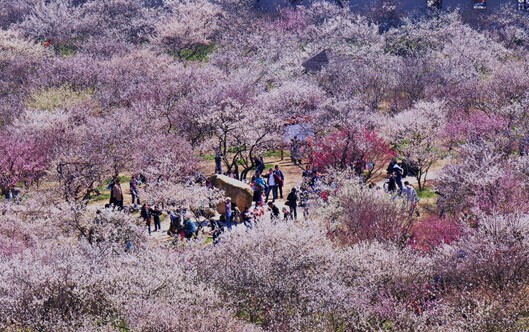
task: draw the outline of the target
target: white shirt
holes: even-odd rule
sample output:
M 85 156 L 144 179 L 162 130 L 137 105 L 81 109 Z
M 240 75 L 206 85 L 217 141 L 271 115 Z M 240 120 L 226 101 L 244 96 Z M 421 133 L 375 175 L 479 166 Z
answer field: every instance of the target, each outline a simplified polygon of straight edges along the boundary
M 270 175 L 269 173 L 268 180 L 268 185 L 270 186 L 274 186 L 276 185 L 274 175 L 272 172 Z

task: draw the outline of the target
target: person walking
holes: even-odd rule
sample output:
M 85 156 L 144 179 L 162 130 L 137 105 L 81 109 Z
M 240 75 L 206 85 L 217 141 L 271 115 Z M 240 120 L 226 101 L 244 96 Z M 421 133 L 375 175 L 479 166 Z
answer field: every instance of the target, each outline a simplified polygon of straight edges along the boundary
M 294 220 L 297 220 L 297 203 L 298 199 L 297 190 L 296 188 L 292 188 L 292 189 L 288 196 L 287 197 L 287 206 L 289 206 L 290 212 Z
M 404 184 L 403 193 L 405 205 L 408 207 L 410 216 L 412 216 L 414 212 L 416 212 L 417 205 L 419 201 L 419 198 L 416 191 L 412 185 L 407 181 L 405 181 Z M 418 215 L 418 210 L 417 213 Z
M 267 176 L 267 182 L 266 195 L 265 202 L 268 202 L 270 192 L 272 192 L 272 203 L 274 203 L 277 198 L 278 194 L 278 186 L 279 180 L 278 176 L 274 173 L 272 168 L 270 168 L 268 173 Z
M 278 186 L 279 196 L 282 200 L 283 198 L 283 189 L 285 177 L 283 173 L 279 168 L 279 165 L 275 165 L 274 174 L 276 174 L 278 178 Z
M 123 193 L 122 191 L 119 177 L 117 177 L 112 188 L 111 193 L 111 198 L 115 205 L 120 210 L 124 209 L 123 208 Z

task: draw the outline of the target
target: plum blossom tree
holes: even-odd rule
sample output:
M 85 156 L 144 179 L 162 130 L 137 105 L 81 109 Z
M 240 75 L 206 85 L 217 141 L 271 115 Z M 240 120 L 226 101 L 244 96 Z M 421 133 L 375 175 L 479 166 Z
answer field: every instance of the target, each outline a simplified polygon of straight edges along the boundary
M 32 253 L 24 253 L 2 261 L 2 268 L 0 288 L 4 295 L 0 303 L 1 318 L 0 323 L 1 328 L 26 328 L 46 330 L 81 331 L 101 331 L 119 328 L 128 328 L 136 330 L 159 330 L 206 331 L 211 327 L 209 321 L 214 321 L 217 327 L 229 331 L 252 331 L 258 329 L 232 318 L 231 310 L 224 308 L 220 310 L 221 304 L 216 293 L 203 283 L 196 284 L 174 259 L 173 253 L 162 250 L 157 252 L 137 250 L 134 255 L 112 254 L 112 250 L 92 250 L 91 246 L 64 244 L 43 246 Z M 173 311 L 194 313 L 176 318 Z
M 262 331 L 516 331 L 527 329 L 528 296 L 527 225 L 529 179 L 527 95 L 526 18 L 511 14 L 479 29 L 457 13 L 438 13 L 411 20 L 398 14 L 391 30 L 383 15 L 397 13 L 398 7 L 388 6 L 366 18 L 348 6 L 318 1 L 269 13 L 258 11 L 253 1 L 71 0 L 0 0 L 0 99 L 0 186 L 46 180 L 44 185 L 34 186 L 18 205 L 0 199 L 0 331 Z M 206 187 L 200 171 L 214 168 L 198 158 L 221 146 L 225 164 L 242 177 L 255 166 L 252 157 L 281 146 L 285 124 L 309 125 L 316 138 L 312 145 L 316 167 L 334 166 L 309 198 L 308 220 L 254 223 L 251 230 L 239 225 L 210 245 L 204 237 L 170 247 L 159 237 L 148 237 L 137 215 L 100 208 L 101 202 L 87 200 L 111 176 L 143 173 L 148 179 L 140 188 L 142 201 L 156 203 L 165 209 L 182 208 L 211 215 L 225 193 Z M 420 186 L 431 179 L 430 166 L 447 152 L 451 161 L 434 181 L 445 217 L 411 218 L 402 199 L 362 185 L 350 168 L 374 161 L 365 177 L 374 180 L 393 150 L 421 165 Z M 325 50 L 329 61 L 319 71 L 305 70 L 302 63 Z
M 427 251 L 430 251 L 443 244 L 449 244 L 454 241 L 459 239 L 462 235 L 462 227 L 458 221 L 450 218 L 440 218 L 437 216 L 431 216 L 414 224 L 411 230 L 412 236 L 410 240 L 410 245 L 415 249 Z
M 364 183 L 368 181 L 380 171 L 391 158 L 394 154 L 389 145 L 373 131 L 366 128 L 351 128 L 348 130 L 342 130 L 314 139 L 312 159 L 315 167 L 322 169 L 328 168 L 341 169 L 341 170 L 354 169 L 359 176 L 363 176 Z
M 147 135 L 137 136 L 132 145 L 142 152 L 133 156 L 135 159 L 130 167 L 134 169 L 148 177 L 149 181 L 155 182 L 162 181 L 178 182 L 178 181 L 194 174 L 197 162 L 196 158 L 192 153 L 191 145 L 183 139 L 171 134 L 170 135 L 153 133 L 152 135 Z
M 445 125 L 445 112 L 443 102 L 436 101 L 431 103 L 421 102 L 416 105 L 411 109 L 400 113 L 393 118 L 387 120 L 392 143 L 399 156 L 407 161 L 416 163 L 418 170 L 416 177 L 420 191 L 424 188 L 427 176 L 431 166 L 442 158 L 444 154 L 439 136 Z
M 27 37 L 35 41 L 46 41 L 51 42 L 50 46 L 55 45 L 57 52 L 61 46 L 72 46 L 73 40 L 79 36 L 78 31 L 78 26 L 81 20 L 82 14 L 80 8 L 72 5 L 70 1 L 62 0 L 57 0 L 48 2 L 38 2 L 33 7 L 31 12 L 25 20 L 19 24 L 18 29 Z
M 303 329 L 321 326 L 317 318 L 318 312 L 312 301 L 312 292 L 316 292 L 319 284 L 318 279 L 325 275 L 326 268 L 330 267 L 331 259 L 329 248 L 322 239 L 317 230 L 307 225 L 303 227 L 292 224 L 279 224 L 275 226 L 263 223 L 257 230 L 247 233 L 238 231 L 225 237 L 221 243 L 204 257 L 202 250 L 198 252 L 197 272 L 201 279 L 208 280 L 222 291 L 224 301 L 231 307 L 237 308 L 238 314 L 246 318 L 253 323 L 260 322 L 265 329 Z M 212 261 L 211 257 L 221 257 Z M 285 279 L 285 273 L 290 276 Z
M 8 29 L 11 25 L 19 22 L 23 20 L 29 13 L 34 5 L 35 5 L 35 1 L 31 0 L 25 0 L 14 2 L 7 0 L 2 0 L 0 3 L 0 7 L 4 9 L 2 11 L 0 14 L 0 27 L 3 29 Z
M 201 45 L 208 45 L 212 42 L 219 27 L 217 22 L 222 14 L 221 7 L 208 1 L 186 1 L 184 2 L 176 1 L 169 3 L 169 13 L 157 23 L 155 42 L 167 50 L 181 56 L 180 52 L 185 49 L 189 49 Z
M 368 240 L 376 240 L 397 243 L 405 243 L 409 234 L 412 221 L 406 208 L 401 202 L 392 199 L 390 195 L 378 190 L 368 188 L 363 185 L 359 185 L 356 181 L 349 179 L 347 175 L 338 174 L 337 179 L 333 180 L 331 187 L 337 187 L 329 196 L 328 204 L 323 210 L 323 220 L 325 220 L 329 235 L 338 242 L 349 245 Z
M 40 141 L 32 137 L 23 137 L 14 132 L 6 132 L 1 133 L 0 142 L 0 153 L 2 157 L 0 159 L 0 189 L 5 193 L 21 183 L 26 187 L 39 181 L 47 172 L 50 160 L 50 147 L 46 142 Z
M 501 154 L 496 153 L 493 147 L 482 143 L 464 145 L 460 153 L 464 159 L 459 163 L 448 165 L 444 170 L 439 180 L 439 189 L 443 196 L 443 204 L 447 211 L 458 216 L 462 214 L 471 220 L 482 214 L 488 215 L 498 213 L 503 214 L 527 211 L 528 201 L 526 193 L 527 178 L 514 161 L 507 159 Z
M 233 171 L 243 178 L 254 165 L 254 159 L 268 147 L 272 147 L 272 143 L 274 140 L 274 135 L 278 130 L 280 125 L 271 114 L 258 115 L 256 110 L 245 109 L 243 105 L 234 100 L 226 99 L 209 113 L 206 120 L 211 129 L 217 141 L 228 171 Z M 239 173 L 239 165 L 243 166 L 243 170 Z
M 494 141 L 498 142 L 507 128 L 507 121 L 499 115 L 493 114 L 487 114 L 481 111 L 477 111 L 470 114 L 453 114 L 445 129 L 445 137 L 452 143 L 458 144 L 465 143 L 478 143 L 483 140 L 490 141 Z
M 39 71 L 50 55 L 46 50 L 23 38 L 17 33 L 11 30 L 0 30 L 0 66 L 2 69 L 0 72 L 0 126 L 12 123 L 19 115 L 23 110 L 25 100 L 29 94 L 34 80 L 35 73 Z

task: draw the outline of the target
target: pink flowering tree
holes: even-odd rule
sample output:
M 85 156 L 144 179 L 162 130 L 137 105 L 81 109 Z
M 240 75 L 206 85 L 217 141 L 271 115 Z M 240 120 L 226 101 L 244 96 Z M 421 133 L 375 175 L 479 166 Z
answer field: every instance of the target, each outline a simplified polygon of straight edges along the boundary
M 322 137 L 315 138 L 312 147 L 313 152 L 312 159 L 315 167 L 321 169 L 332 168 L 344 170 L 349 169 L 355 169 L 358 175 L 363 175 L 365 183 L 379 172 L 391 158 L 394 154 L 389 145 L 374 131 L 364 128 L 358 129 L 340 130 L 331 133 Z
M 443 244 L 449 244 L 458 239 L 462 236 L 463 228 L 457 220 L 446 218 L 440 218 L 436 216 L 431 216 L 427 218 L 419 221 L 414 224 L 411 230 L 412 236 L 409 243 L 414 249 L 426 251 L 430 251 Z
M 338 174 L 338 177 L 332 180 L 331 188 L 336 187 L 328 196 L 327 203 L 322 211 L 328 233 L 332 239 L 343 244 L 349 245 L 368 240 L 388 241 L 395 243 L 406 243 L 412 223 L 408 211 L 403 204 L 380 190 L 372 189 L 359 185 L 357 181 L 349 179 L 348 174 Z
M 49 161 L 50 154 L 49 145 L 43 142 L 30 137 L 21 137 L 12 132 L 3 132 L 0 138 L 0 171 L 0 190 L 7 191 L 20 184 L 27 187 L 39 181 L 46 173 L 49 166 Z
M 499 141 L 501 137 L 507 129 L 507 120 L 502 116 L 494 114 L 489 114 L 479 111 L 468 114 L 462 112 L 452 115 L 451 121 L 447 122 L 444 134 L 451 144 L 472 143 L 477 143 L 484 140 L 492 140 Z

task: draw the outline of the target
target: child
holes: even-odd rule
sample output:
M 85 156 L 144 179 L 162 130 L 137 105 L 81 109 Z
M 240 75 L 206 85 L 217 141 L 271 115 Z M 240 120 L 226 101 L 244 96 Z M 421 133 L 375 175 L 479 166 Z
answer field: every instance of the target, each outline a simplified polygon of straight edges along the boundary
M 280 211 L 278 207 L 273 203 L 272 202 L 268 202 L 268 206 L 271 211 L 271 220 L 273 221 L 278 220 L 280 215 Z
M 243 223 L 248 229 L 252 229 L 252 224 L 254 217 L 252 211 L 251 213 L 248 207 L 246 207 L 241 215 Z
M 283 219 L 286 221 L 289 220 L 292 220 L 292 215 L 290 211 L 285 207 L 284 206 L 282 210 L 284 217 Z

